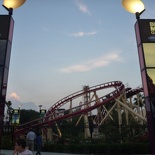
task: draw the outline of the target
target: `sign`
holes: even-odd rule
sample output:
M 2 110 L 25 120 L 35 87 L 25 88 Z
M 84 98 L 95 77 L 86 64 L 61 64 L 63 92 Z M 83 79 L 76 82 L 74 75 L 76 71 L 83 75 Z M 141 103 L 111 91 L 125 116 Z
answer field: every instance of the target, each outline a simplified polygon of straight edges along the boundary
M 150 19 L 152 20 L 148 19 L 140 19 L 138 22 L 140 29 L 140 33 L 142 41 L 142 43 L 150 43 L 154 42 L 155 44 L 155 19 Z

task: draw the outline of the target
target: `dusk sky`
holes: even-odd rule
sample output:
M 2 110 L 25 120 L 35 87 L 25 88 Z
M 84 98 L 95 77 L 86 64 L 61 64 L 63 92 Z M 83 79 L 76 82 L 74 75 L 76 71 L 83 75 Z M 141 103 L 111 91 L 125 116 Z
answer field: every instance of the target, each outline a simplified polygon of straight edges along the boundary
M 122 7 L 121 0 L 27 0 L 24 5 L 19 8 L 14 10 L 13 14 L 13 18 L 15 22 L 11 56 L 10 63 L 9 75 L 7 93 L 7 101 L 11 100 L 14 108 L 18 108 L 18 106 L 22 106 L 21 108 L 37 110 L 39 109 L 38 105 L 43 105 L 43 108 L 48 109 L 56 102 L 62 98 L 78 91 L 85 85 L 92 86 L 112 81 L 122 81 L 126 86 L 127 84 L 134 89 L 142 84 L 141 79 L 134 27 L 136 20 L 135 15 L 128 12 Z M 151 19 L 155 18 L 155 0 L 142 0 L 145 6 L 145 11 L 140 17 L 144 19 Z M 1 5 L 0 14 L 7 14 L 7 12 Z M 4 2 L 1 0 L 1 4 Z

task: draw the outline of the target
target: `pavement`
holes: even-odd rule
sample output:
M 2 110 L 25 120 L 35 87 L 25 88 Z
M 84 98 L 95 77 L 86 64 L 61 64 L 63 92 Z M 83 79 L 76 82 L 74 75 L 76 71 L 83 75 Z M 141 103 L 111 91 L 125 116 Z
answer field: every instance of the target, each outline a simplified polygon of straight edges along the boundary
M 65 153 L 61 153 L 47 152 L 41 152 L 41 155 L 73 155 L 71 154 Z M 0 150 L 0 155 L 13 155 L 13 150 Z M 33 154 L 36 155 L 36 151 L 35 150 Z
M 48 152 L 41 152 L 41 155 L 95 155 L 95 154 L 76 154 L 62 153 Z M 0 150 L 0 155 L 13 155 L 12 152 L 13 154 L 13 150 Z M 140 155 L 152 155 L 150 154 L 137 154 Z M 35 150 L 33 154 L 36 155 L 36 151 Z M 134 155 L 138 155 L 136 154 L 131 154 Z M 99 155 L 97 153 L 96 155 Z M 102 155 L 101 153 L 100 155 Z M 106 155 L 105 153 L 104 155 Z M 123 153 L 122 155 L 124 155 Z M 126 155 L 127 155 L 127 154 L 126 153 Z

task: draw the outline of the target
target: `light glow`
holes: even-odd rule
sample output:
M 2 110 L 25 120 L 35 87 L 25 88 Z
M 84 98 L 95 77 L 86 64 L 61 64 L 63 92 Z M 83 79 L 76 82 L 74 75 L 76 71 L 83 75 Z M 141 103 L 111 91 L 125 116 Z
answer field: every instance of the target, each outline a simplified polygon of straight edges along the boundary
M 14 9 L 19 7 L 24 4 L 26 0 L 4 0 L 3 3 L 3 4 L 5 7 Z
M 125 9 L 129 12 L 134 13 L 139 12 L 139 13 L 143 11 L 145 7 L 144 6 L 143 2 L 139 0 L 122 0 L 122 4 Z

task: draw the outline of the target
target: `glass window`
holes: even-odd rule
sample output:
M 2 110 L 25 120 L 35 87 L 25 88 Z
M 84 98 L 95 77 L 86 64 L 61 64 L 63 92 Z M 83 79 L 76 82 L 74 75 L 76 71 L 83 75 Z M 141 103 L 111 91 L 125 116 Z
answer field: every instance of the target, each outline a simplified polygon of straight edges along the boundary
M 12 43 L 8 42 L 7 47 L 7 49 L 5 61 L 5 66 L 9 69 L 10 60 L 11 50 L 11 44 Z
M 143 86 L 144 93 L 145 97 L 148 97 L 149 93 L 148 95 L 148 85 L 147 84 L 146 73 L 144 69 L 141 73 Z
M 4 65 L 5 59 L 6 47 L 7 41 L 5 40 L 0 40 L 0 65 Z
M 145 59 L 146 67 L 155 67 L 155 43 L 144 43 L 143 46 Z
M 139 59 L 140 65 L 140 69 L 143 70 L 145 66 L 144 63 L 144 59 L 142 46 L 140 45 L 138 48 Z
M 147 69 L 147 78 L 148 82 L 149 94 L 151 96 L 155 96 L 155 68 L 153 69 Z

